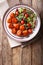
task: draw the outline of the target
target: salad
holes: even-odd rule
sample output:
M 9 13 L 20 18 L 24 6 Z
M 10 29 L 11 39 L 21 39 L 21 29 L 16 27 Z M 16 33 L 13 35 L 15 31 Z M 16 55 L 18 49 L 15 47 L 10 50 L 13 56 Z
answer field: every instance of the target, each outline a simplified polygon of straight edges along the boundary
M 7 18 L 8 27 L 11 31 L 12 34 L 22 37 L 22 36 L 25 37 L 23 36 L 28 36 L 33 33 L 33 31 L 36 25 L 36 21 L 37 17 L 36 15 L 32 10 L 24 8 L 18 8 L 18 10 L 17 8 L 15 12 L 11 12 L 8 19 Z

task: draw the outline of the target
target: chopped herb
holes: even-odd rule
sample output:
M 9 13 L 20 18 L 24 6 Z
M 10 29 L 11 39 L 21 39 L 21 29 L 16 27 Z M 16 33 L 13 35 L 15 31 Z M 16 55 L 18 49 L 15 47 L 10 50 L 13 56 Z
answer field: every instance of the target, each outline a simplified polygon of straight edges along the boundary
M 23 12 L 23 8 L 20 8 L 19 11 L 19 13 L 22 13 Z

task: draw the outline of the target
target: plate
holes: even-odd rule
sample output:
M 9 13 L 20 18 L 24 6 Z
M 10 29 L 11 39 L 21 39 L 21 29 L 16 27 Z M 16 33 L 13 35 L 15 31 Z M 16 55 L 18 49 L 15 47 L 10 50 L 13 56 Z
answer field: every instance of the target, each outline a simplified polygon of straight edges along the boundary
M 8 9 L 5 13 L 3 17 L 3 23 L 2 21 L 3 27 L 8 36 L 14 40 L 21 42 L 25 42 L 30 40 L 34 38 L 37 34 L 39 32 L 40 26 L 41 25 L 40 18 L 37 12 L 32 8 L 28 6 L 23 4 L 22 5 L 18 4 L 20 5 L 16 5 Z M 37 16 L 37 21 L 36 22 L 37 24 L 32 34 L 27 37 L 20 37 L 12 34 L 9 29 L 7 25 L 8 25 L 6 21 L 7 21 L 7 17 L 8 18 L 10 13 L 15 11 L 17 8 L 27 8 L 33 11 Z

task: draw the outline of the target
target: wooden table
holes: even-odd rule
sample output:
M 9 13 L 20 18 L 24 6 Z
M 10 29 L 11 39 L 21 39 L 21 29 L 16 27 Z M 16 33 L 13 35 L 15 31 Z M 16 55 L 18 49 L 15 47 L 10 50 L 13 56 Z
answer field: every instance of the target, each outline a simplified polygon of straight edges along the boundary
M 35 39 L 37 39 L 35 41 L 31 42 L 32 43 L 23 48 L 21 46 L 14 48 L 11 49 L 8 42 L 7 37 L 3 29 L 2 30 L 2 26 L 0 23 L 0 65 L 43 65 L 43 26 L 42 28 L 43 24 L 43 23 L 42 23 L 40 31 L 39 38 L 36 37 Z M 33 8 L 37 10 L 40 15 L 41 19 L 41 22 L 43 22 L 43 0 L 23 0 L 21 1 L 25 4 L 29 4 L 28 5 L 33 7 Z M 20 3 L 19 0 L 8 0 L 9 6 L 12 6 L 16 4 Z M 27 42 L 26 41 L 26 43 L 27 43 Z M 28 43 L 29 43 L 29 42 L 28 41 Z M 12 42 L 12 44 L 13 44 L 13 43 Z

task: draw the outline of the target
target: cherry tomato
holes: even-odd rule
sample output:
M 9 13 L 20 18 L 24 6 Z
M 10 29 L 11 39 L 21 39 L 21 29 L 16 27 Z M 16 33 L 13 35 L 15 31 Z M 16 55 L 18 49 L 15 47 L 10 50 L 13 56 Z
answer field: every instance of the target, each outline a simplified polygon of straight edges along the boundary
M 17 33 L 18 36 L 21 36 L 22 32 L 21 30 L 18 30 Z
M 21 25 L 20 27 L 20 31 L 21 29 L 22 31 L 26 29 L 25 28 L 24 25 Z
M 23 33 L 23 36 L 27 36 L 28 35 L 28 31 L 26 30 L 25 30 L 21 33 Z
M 17 23 L 18 22 L 16 18 L 12 18 L 12 23 Z
M 19 12 L 17 11 L 15 13 L 17 17 L 19 14 Z
M 18 9 L 15 10 L 18 11 Z
M 27 12 L 25 15 L 26 19 L 28 16 Z
M 9 23 L 13 22 L 12 21 L 12 19 L 10 18 L 6 21 Z
M 16 15 L 13 13 L 11 13 L 10 16 L 12 18 Z
M 31 27 L 31 24 L 29 23 L 26 25 L 29 27 Z
M 11 29 L 15 28 L 14 27 L 11 22 L 8 27 Z
M 13 24 L 16 29 L 18 30 L 19 28 L 19 24 L 17 23 L 18 24 Z
M 31 34 L 32 33 L 32 29 L 28 29 L 28 33 Z
M 14 27 L 12 30 L 13 35 L 14 34 L 16 34 L 16 29 Z
M 21 24 L 24 24 L 24 20 L 23 21 L 22 19 Z

